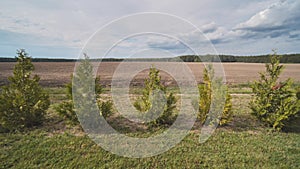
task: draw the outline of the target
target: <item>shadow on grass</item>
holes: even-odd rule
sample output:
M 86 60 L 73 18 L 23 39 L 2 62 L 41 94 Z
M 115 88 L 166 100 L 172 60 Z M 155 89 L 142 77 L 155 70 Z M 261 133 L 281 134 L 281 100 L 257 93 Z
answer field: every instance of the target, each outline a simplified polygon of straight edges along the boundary
M 224 126 L 222 128 L 230 130 L 237 132 L 252 131 L 259 131 L 264 129 L 265 127 L 264 125 L 253 116 L 250 114 L 237 114 L 233 116 L 232 121 L 227 124 Z
M 238 114 L 240 115 L 236 115 L 230 123 L 223 127 L 226 129 L 229 129 L 237 132 L 248 131 L 258 131 L 266 129 L 268 129 L 268 127 L 266 126 L 261 122 L 253 116 L 250 114 Z M 297 116 L 297 117 L 293 119 L 288 121 L 286 126 L 282 129 L 282 132 L 289 133 L 300 133 L 300 116 Z M 270 130 L 273 130 L 271 129 L 273 128 L 269 127 Z
M 300 133 L 300 113 L 298 113 L 298 116 L 293 119 L 288 121 L 286 126 L 283 128 L 283 132 L 296 133 Z

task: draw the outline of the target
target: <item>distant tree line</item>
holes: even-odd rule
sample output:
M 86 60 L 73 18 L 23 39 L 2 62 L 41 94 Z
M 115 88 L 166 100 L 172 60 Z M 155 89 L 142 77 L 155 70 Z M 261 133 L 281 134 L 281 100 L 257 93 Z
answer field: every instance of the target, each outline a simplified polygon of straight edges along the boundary
M 220 62 L 218 61 L 227 62 L 237 62 L 236 57 L 231 55 L 198 55 L 200 56 L 194 55 L 185 55 L 183 56 L 179 56 L 180 59 L 185 62 Z
M 73 62 L 80 61 L 80 59 L 68 59 L 52 58 L 54 59 L 50 58 L 31 58 L 32 62 Z M 118 62 L 123 61 L 123 59 L 113 58 L 106 58 L 104 59 L 89 59 L 92 61 L 99 61 L 114 62 Z M 17 58 L 0 58 L 0 62 L 16 62 L 17 60 Z
M 269 55 L 261 55 L 259 56 L 246 56 L 248 57 L 242 56 L 237 56 L 235 57 L 237 62 L 241 62 L 256 63 L 268 63 L 270 62 L 270 58 Z M 300 63 L 300 54 L 284 54 L 280 59 L 280 63 Z
M 249 56 L 243 56 L 223 55 L 203 55 L 199 56 L 193 55 L 186 55 L 182 56 L 179 56 L 180 59 L 185 62 L 219 62 L 217 61 L 226 62 L 237 62 L 256 63 L 268 63 L 270 62 L 270 58 L 269 55 L 265 55 Z M 285 54 L 280 58 L 280 62 L 283 63 L 300 63 L 300 54 Z
M 54 59 L 46 58 L 31 58 L 31 62 L 74 62 L 77 60 L 75 59 L 64 59 L 52 58 Z M 0 58 L 0 62 L 17 62 L 17 58 Z
M 176 62 L 180 61 L 187 62 L 235 62 L 258 63 L 269 63 L 270 59 L 269 55 L 246 56 L 244 56 L 222 55 L 185 55 L 171 58 L 128 58 L 124 59 L 120 58 L 115 58 L 93 59 L 89 59 L 93 62 L 97 61 L 108 62 L 119 62 L 123 61 L 130 62 L 154 62 L 158 61 L 165 62 Z M 281 64 L 282 63 L 300 63 L 300 54 L 284 54 L 280 59 Z M 75 62 L 81 60 L 79 59 L 59 59 L 39 58 L 32 58 L 32 62 Z M 17 62 L 16 58 L 0 58 L 0 62 Z

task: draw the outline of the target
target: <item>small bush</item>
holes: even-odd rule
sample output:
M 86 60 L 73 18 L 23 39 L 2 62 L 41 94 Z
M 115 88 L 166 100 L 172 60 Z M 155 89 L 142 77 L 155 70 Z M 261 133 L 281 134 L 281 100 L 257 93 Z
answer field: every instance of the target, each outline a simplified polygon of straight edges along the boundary
M 8 79 L 10 83 L 9 85 L 3 87 L 0 96 L 0 120 L 1 128 L 11 131 L 16 130 L 20 130 L 25 128 L 34 126 L 42 124 L 46 111 L 50 105 L 49 96 L 43 89 L 39 84 L 40 77 L 36 75 L 31 78 L 31 74 L 34 69 L 34 65 L 31 63 L 31 59 L 26 52 L 22 49 L 17 52 L 17 63 L 14 68 L 13 76 L 9 77 Z
M 68 123 L 74 125 L 79 124 L 79 122 L 77 118 L 75 110 L 73 105 L 73 101 L 71 100 L 67 100 L 60 103 L 60 104 L 54 107 L 55 109 L 62 118 Z
M 88 83 L 95 83 L 95 91 L 97 102 L 98 107 L 102 116 L 106 118 L 112 114 L 112 104 L 110 101 L 106 101 L 106 102 L 101 100 L 100 97 L 103 91 L 103 89 L 100 83 L 100 77 L 97 77 L 94 81 L 93 74 L 93 67 L 89 60 L 89 56 L 85 55 L 83 60 L 81 60 L 79 67 L 75 70 L 77 71 L 74 76 L 71 76 L 71 82 L 66 85 L 67 99 L 68 100 L 64 101 L 55 107 L 55 109 L 61 117 L 63 117 L 67 123 L 74 125 L 80 124 L 79 123 L 76 113 L 76 110 L 74 106 L 73 99 L 72 90 L 73 92 L 73 81 L 75 80 L 78 82 L 82 82 L 81 86 L 77 87 L 76 89 L 88 94 L 92 94 L 94 92 L 90 92 L 90 84 Z M 93 96 L 85 96 L 89 99 L 93 98 Z
M 197 116 L 202 125 L 206 120 L 210 120 L 211 121 L 215 119 L 207 119 L 209 114 L 212 103 L 212 99 L 213 101 L 214 99 L 215 105 L 222 106 L 222 105 L 225 107 L 219 107 L 224 110 L 222 112 L 219 116 L 212 115 L 213 118 L 215 118 L 219 119 L 219 125 L 223 125 L 227 124 L 231 120 L 233 112 L 232 109 L 231 97 L 229 93 L 228 94 L 228 90 L 227 86 L 222 83 L 222 79 L 220 78 L 214 78 L 214 71 L 212 65 L 208 65 L 204 70 L 203 75 L 203 84 L 198 85 L 199 91 L 199 111 L 198 116 Z M 225 101 L 225 103 L 222 102 Z M 218 110 L 213 110 L 216 111 Z
M 153 116 L 159 115 L 159 117 L 149 123 L 150 126 L 168 125 L 172 124 L 176 116 L 175 112 L 176 108 L 176 104 L 177 100 L 173 93 L 167 94 L 166 89 L 166 87 L 161 84 L 161 79 L 159 75 L 159 70 L 151 66 L 149 74 L 148 79 L 145 80 L 145 87 L 142 92 L 142 96 L 137 99 L 134 103 L 135 108 L 142 113 L 142 117 L 146 119 L 153 119 Z
M 259 81 L 255 81 L 251 86 L 254 94 L 253 100 L 250 102 L 250 106 L 253 115 L 254 115 L 261 121 L 277 130 L 281 130 L 297 113 L 299 109 L 299 100 L 297 100 L 296 93 L 292 89 L 292 80 L 288 79 L 284 81 L 278 82 L 279 76 L 283 70 L 283 65 L 279 64 L 280 57 L 275 53 L 272 55 L 270 55 L 270 63 L 266 64 L 266 71 L 261 73 Z

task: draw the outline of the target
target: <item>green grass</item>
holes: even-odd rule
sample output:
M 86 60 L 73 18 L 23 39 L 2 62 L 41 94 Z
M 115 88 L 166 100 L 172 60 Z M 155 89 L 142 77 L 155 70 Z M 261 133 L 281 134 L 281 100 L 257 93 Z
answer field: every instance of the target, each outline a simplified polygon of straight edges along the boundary
M 228 90 L 229 93 L 232 94 L 251 94 L 252 93 L 252 89 L 247 87 L 248 88 L 234 87 L 230 87 Z
M 51 135 L 47 132 L 39 131 L 33 131 L 28 133 L 10 134 L 0 134 L 1 167 L 6 168 L 12 167 L 17 168 L 111 168 L 300 168 L 299 156 L 300 152 L 300 134 L 286 133 L 259 132 L 255 133 L 249 132 L 236 132 L 218 129 L 208 141 L 203 144 L 198 143 L 198 134 L 189 134 L 183 141 L 167 152 L 157 156 L 139 159 L 121 157 L 107 152 L 98 146 L 86 136 L 76 136 L 67 133 L 61 134 Z
M 168 151 L 157 156 L 139 159 L 122 157 L 113 154 L 104 150 L 96 144 L 76 127 L 67 126 L 59 116 L 50 108 L 47 115 L 47 120 L 44 125 L 21 133 L 0 133 L 0 168 L 300 168 L 300 135 L 298 131 L 293 129 L 292 132 L 274 132 L 264 126 L 251 115 L 248 106 L 251 96 L 245 92 L 245 87 L 233 86 L 228 90 L 233 93 L 232 98 L 234 113 L 232 121 L 225 127 L 218 128 L 208 141 L 202 144 L 198 143 L 199 135 L 199 128 L 196 127 L 184 140 Z M 138 128 L 131 133 L 128 134 L 133 127 L 124 125 L 124 120 L 119 117 L 109 119 L 113 127 L 114 126 L 122 133 L 137 137 L 144 136 L 144 130 Z M 64 99 L 65 90 L 62 88 L 49 88 L 50 96 L 52 103 L 56 104 Z M 134 89 L 131 93 L 140 92 L 140 89 Z M 299 130 L 299 126 L 295 122 L 294 126 Z M 107 88 L 105 93 L 110 93 Z

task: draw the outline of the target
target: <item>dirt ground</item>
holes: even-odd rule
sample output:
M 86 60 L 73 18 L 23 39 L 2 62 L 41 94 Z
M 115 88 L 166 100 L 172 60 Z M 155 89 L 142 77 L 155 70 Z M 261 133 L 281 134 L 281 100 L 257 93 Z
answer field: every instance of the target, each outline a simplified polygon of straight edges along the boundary
M 193 63 L 163 62 L 115 62 L 101 62 L 98 66 L 98 74 L 101 78 L 101 83 L 106 86 L 110 86 L 113 76 L 118 77 L 121 82 L 123 78 L 132 75 L 131 71 L 139 70 L 138 72 L 131 82 L 131 85 L 137 86 L 143 84 L 144 80 L 148 73 L 148 71 L 143 69 L 149 68 L 152 65 L 156 67 L 160 67 L 164 70 L 171 70 L 167 73 L 161 70 L 162 81 L 167 85 L 172 85 L 176 84 L 173 77 L 173 74 L 179 74 L 183 73 L 180 68 L 183 64 L 188 66 L 191 71 L 189 74 L 194 75 L 198 83 L 201 83 L 204 64 L 202 63 Z M 41 78 L 41 85 L 52 87 L 62 86 L 70 81 L 70 76 L 74 70 L 75 62 L 34 62 L 35 68 L 34 73 L 38 74 Z M 264 64 L 256 63 L 219 63 L 215 66 L 221 73 L 224 72 L 227 84 L 238 84 L 250 82 L 259 78 L 258 72 L 264 71 L 265 67 Z M 281 80 L 286 79 L 290 77 L 294 79 L 295 82 L 300 82 L 300 64 L 285 64 L 285 68 L 283 73 L 281 76 Z M 0 62 L 0 85 L 8 84 L 7 77 L 12 75 L 14 63 L 10 62 Z M 118 73 L 114 72 L 119 69 Z M 97 66 L 98 63 L 93 63 Z M 124 70 L 120 69 L 121 66 Z

